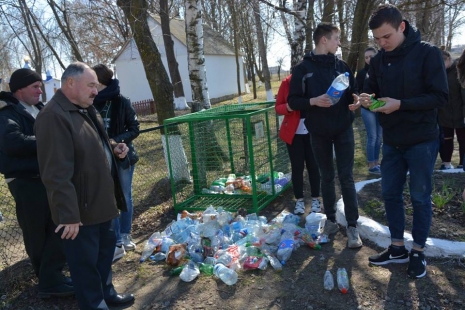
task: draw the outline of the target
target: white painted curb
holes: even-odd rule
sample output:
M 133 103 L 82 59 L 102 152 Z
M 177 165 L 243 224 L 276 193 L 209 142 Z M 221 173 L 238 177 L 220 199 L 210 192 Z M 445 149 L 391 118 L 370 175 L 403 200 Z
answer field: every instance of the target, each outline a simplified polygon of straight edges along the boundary
M 357 225 L 360 235 L 362 238 L 371 240 L 381 247 L 386 248 L 391 244 L 389 228 L 369 218 L 360 215 Z M 458 256 L 465 257 L 465 242 L 450 241 L 436 238 L 428 238 L 425 247 L 425 255 L 431 257 L 454 257 Z M 339 224 L 343 226 L 347 226 L 347 222 L 345 218 L 344 208 L 344 204 L 341 197 L 337 203 L 337 208 L 336 219 Z M 370 183 L 379 182 L 381 178 L 359 182 L 355 184 L 357 192 L 361 190 L 365 185 Z M 412 234 L 405 232 L 404 237 L 405 244 L 408 249 L 411 249 L 413 241 Z M 437 170 L 444 173 L 463 173 L 463 169 L 452 169 L 448 170 Z

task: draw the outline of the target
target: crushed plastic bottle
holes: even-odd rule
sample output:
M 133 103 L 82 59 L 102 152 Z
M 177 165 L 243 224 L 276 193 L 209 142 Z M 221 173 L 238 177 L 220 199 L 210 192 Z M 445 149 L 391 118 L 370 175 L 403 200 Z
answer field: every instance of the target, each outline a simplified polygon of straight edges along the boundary
M 346 294 L 348 292 L 349 288 L 349 281 L 347 272 L 345 268 L 338 268 L 337 275 L 337 279 L 338 287 L 342 294 Z
M 199 267 L 198 267 L 196 263 L 190 260 L 189 260 L 185 266 L 182 270 L 179 276 L 181 279 L 182 280 L 186 282 L 190 282 L 194 280 L 200 273 Z
M 340 99 L 349 85 L 349 74 L 350 73 L 346 72 L 337 76 L 333 81 L 331 85 L 328 89 L 326 93 L 329 98 L 330 102 L 331 100 L 332 105 L 334 105 L 339 102 Z
M 213 271 L 215 276 L 221 279 L 224 283 L 228 285 L 232 285 L 236 284 L 238 277 L 237 273 L 233 270 L 229 268 L 228 268 L 222 264 L 216 264 Z
M 293 237 L 293 234 L 288 231 L 285 231 L 282 236 L 281 239 L 280 244 L 279 242 L 277 253 L 277 257 L 280 261 L 282 265 L 285 265 L 286 261 L 290 258 L 291 255 L 295 245 L 295 241 Z
M 172 276 L 176 275 L 180 275 L 180 274 L 182 271 L 185 265 L 181 265 L 179 266 L 174 268 L 170 270 L 170 275 Z
M 334 281 L 333 276 L 330 270 L 326 270 L 324 277 L 324 286 L 325 290 L 332 290 L 334 287 Z
M 151 256 L 155 249 L 162 244 L 162 238 L 160 232 L 154 232 L 150 237 L 145 244 L 142 253 L 140 260 L 141 263 L 145 261 L 149 256 Z

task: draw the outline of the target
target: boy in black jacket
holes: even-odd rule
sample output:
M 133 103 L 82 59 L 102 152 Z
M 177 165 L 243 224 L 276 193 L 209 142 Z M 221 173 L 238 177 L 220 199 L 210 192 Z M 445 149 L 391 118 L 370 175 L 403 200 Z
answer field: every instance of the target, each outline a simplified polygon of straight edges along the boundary
M 413 278 L 420 278 L 426 276 L 426 263 L 423 252 L 430 228 L 432 217 L 431 193 L 432 189 L 432 174 L 438 151 L 438 138 L 437 109 L 448 102 L 448 87 L 444 64 L 440 50 L 436 47 L 421 41 L 420 33 L 403 20 L 401 12 L 393 5 L 381 5 L 372 15 L 368 24 L 374 38 L 382 49 L 371 61 L 368 77 L 364 85 L 364 92 L 360 96 L 360 101 L 365 108 L 370 106 L 370 94 L 387 103 L 382 107 L 374 110 L 378 115 L 383 131 L 383 156 L 381 165 L 382 179 L 382 191 L 391 237 L 391 245 L 385 251 L 369 258 L 370 264 L 383 265 L 391 263 L 409 263 L 408 275 Z M 403 201 L 403 190 L 408 172 L 410 176 L 409 187 L 413 208 L 412 249 L 410 255 L 404 244 L 405 217 Z
M 339 229 L 336 219 L 336 208 L 335 175 L 333 159 L 333 147 L 335 152 L 339 179 L 343 198 L 345 215 L 348 225 L 347 234 L 349 248 L 358 248 L 363 245 L 357 229 L 358 207 L 353 177 L 354 149 L 354 138 L 352 124 L 354 117 L 353 111 L 360 107 L 356 93 L 356 85 L 353 74 L 347 64 L 335 56 L 340 43 L 338 26 L 328 23 L 321 23 L 316 28 L 313 34 L 313 39 L 316 46 L 314 51 L 306 55 L 302 61 L 293 68 L 288 99 L 289 107 L 293 110 L 307 110 L 305 124 L 310 133 L 315 157 L 320 171 L 322 196 L 324 208 L 327 219 L 324 230 L 324 234 L 336 233 Z M 349 72 L 350 84 L 338 102 L 332 105 L 326 93 L 333 80 L 340 74 Z

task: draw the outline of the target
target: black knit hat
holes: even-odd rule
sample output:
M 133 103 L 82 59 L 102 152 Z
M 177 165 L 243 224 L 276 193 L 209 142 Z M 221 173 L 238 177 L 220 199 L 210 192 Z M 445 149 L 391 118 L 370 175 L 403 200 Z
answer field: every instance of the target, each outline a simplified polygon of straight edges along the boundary
M 36 72 L 32 70 L 26 68 L 23 68 L 16 70 L 11 76 L 9 84 L 10 88 L 10 91 L 13 93 L 17 91 L 17 90 L 28 86 L 33 83 L 38 81 L 42 82 L 42 79 L 40 75 Z

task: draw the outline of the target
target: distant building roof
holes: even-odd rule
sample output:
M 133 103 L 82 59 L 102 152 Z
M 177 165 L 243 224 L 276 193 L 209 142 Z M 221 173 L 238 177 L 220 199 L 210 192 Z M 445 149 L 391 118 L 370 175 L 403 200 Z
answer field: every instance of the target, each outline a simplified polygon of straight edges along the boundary
M 227 55 L 231 56 L 235 55 L 234 47 L 218 33 L 212 29 L 207 25 L 203 24 L 204 40 L 204 55 Z M 179 40 L 183 45 L 187 46 L 186 39 L 185 20 L 177 18 L 172 18 L 174 19 L 170 19 L 170 29 L 172 36 Z M 112 62 L 113 63 L 116 61 L 129 44 L 133 37 L 123 44 L 122 48 L 118 52 Z M 161 24 L 160 17 L 154 14 L 149 15 L 157 22 L 155 23 Z
M 234 49 L 233 45 L 226 40 L 218 33 L 205 24 L 203 24 L 204 40 L 204 54 L 217 55 L 235 55 Z M 185 19 L 173 18 L 170 21 L 170 30 L 172 35 L 185 45 L 187 46 L 186 39 Z M 151 16 L 159 24 L 161 24 L 160 17 L 152 13 Z

